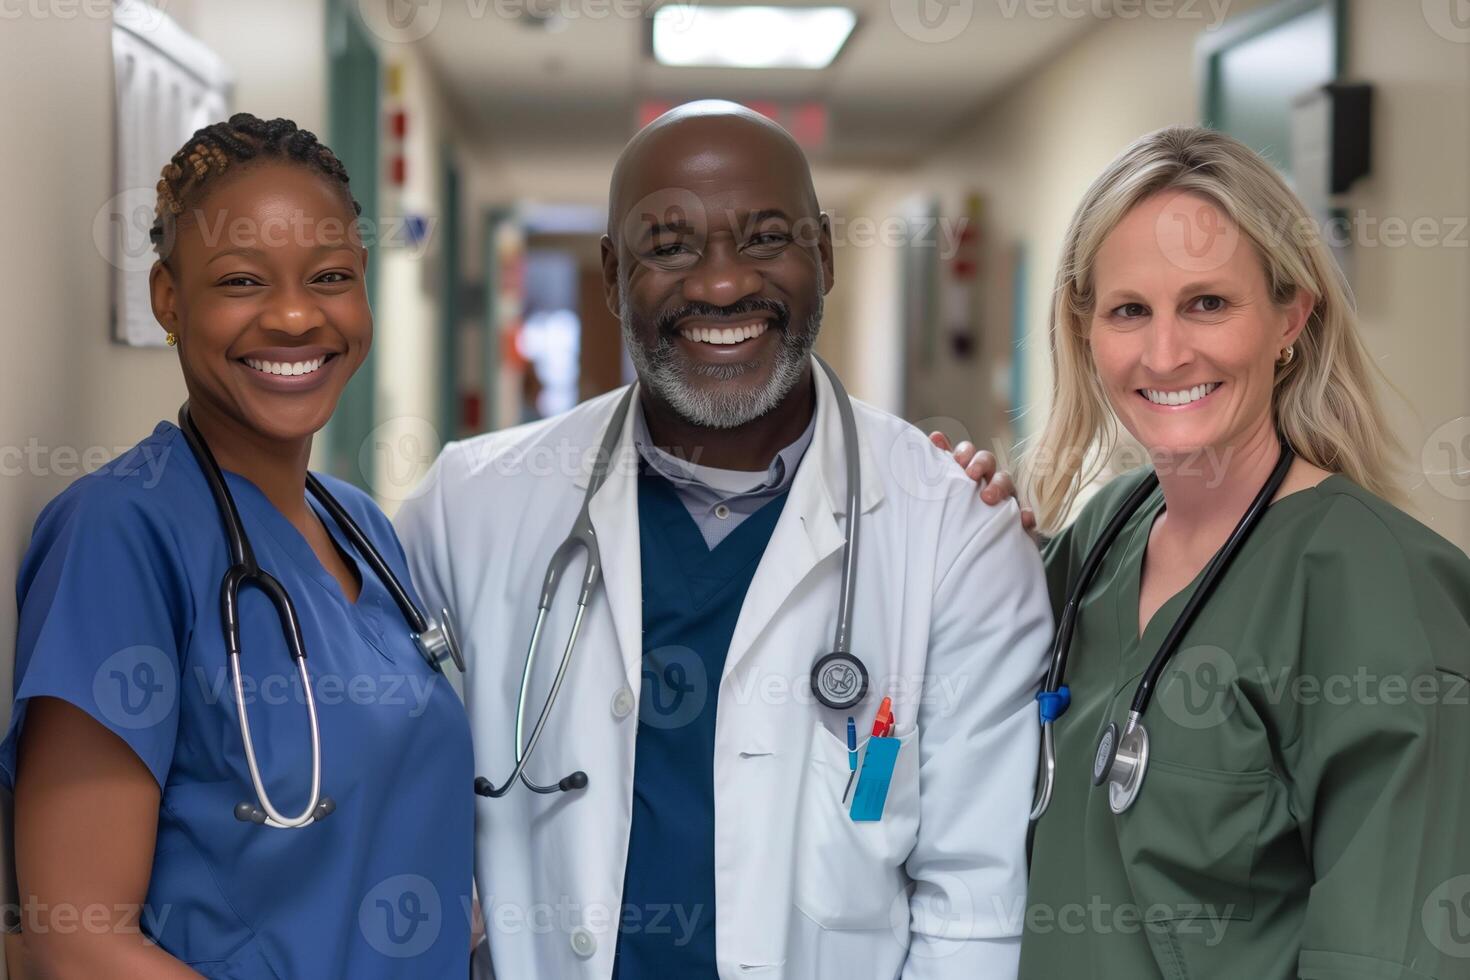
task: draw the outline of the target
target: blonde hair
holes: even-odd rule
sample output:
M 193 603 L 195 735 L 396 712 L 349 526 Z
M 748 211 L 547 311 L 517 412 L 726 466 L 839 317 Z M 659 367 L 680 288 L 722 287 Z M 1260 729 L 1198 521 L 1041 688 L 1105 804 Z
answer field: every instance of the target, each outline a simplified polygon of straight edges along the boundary
M 1317 299 L 1305 327 L 1294 343 L 1295 355 L 1278 373 L 1271 404 L 1276 426 L 1299 457 L 1321 468 L 1343 474 L 1367 490 L 1391 500 L 1399 496 L 1389 479 L 1389 459 L 1400 447 L 1383 423 L 1374 386 L 1383 378 L 1358 335 L 1356 315 L 1347 284 L 1304 205 L 1269 164 L 1238 140 L 1214 131 L 1192 127 L 1169 127 L 1138 139 L 1107 167 L 1087 191 L 1067 231 L 1057 273 L 1049 331 L 1054 382 L 1049 418 L 1022 465 L 1042 530 L 1055 531 L 1065 520 L 1079 492 L 1102 472 L 1116 445 L 1119 425 L 1101 387 L 1086 335 L 1095 307 L 1094 261 L 1102 243 L 1131 209 L 1160 191 L 1190 192 L 1207 198 L 1228 215 L 1262 260 L 1272 302 L 1284 307 L 1301 287 Z

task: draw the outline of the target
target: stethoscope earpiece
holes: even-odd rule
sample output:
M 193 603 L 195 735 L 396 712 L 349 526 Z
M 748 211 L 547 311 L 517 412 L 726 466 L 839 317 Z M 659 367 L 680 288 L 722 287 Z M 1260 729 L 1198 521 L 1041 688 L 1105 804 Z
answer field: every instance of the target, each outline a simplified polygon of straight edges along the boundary
M 335 811 L 336 807 L 335 802 L 329 797 L 321 796 L 311 812 L 311 818 L 303 823 L 295 824 L 284 824 L 276 821 L 261 807 L 248 801 L 237 804 L 234 809 L 234 815 L 238 821 L 281 828 L 291 828 L 308 825 L 323 819 Z

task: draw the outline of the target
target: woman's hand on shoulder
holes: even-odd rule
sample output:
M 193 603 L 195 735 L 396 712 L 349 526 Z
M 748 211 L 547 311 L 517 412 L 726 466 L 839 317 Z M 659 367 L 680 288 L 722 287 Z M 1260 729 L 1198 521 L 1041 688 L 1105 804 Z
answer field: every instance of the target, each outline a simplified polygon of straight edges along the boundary
M 997 505 L 1009 498 L 1015 498 L 1020 502 L 1014 482 L 1007 472 L 999 469 L 996 456 L 988 450 L 978 450 L 972 443 L 965 441 L 953 447 L 944 434 L 936 431 L 929 434 L 930 441 L 941 450 L 951 453 L 957 464 L 963 468 L 967 476 L 979 485 L 981 499 L 988 504 Z M 1023 530 L 1034 534 L 1037 522 L 1033 511 L 1023 505 L 1020 509 Z

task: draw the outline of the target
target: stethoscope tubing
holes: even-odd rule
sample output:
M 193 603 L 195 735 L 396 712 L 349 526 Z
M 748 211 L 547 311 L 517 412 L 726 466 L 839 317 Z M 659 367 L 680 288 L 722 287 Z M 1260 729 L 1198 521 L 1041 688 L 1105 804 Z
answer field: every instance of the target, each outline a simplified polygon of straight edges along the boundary
M 845 521 L 846 530 L 842 560 L 842 575 L 833 647 L 833 652 L 850 653 L 853 602 L 860 521 L 861 492 L 859 446 L 855 419 L 849 395 L 834 370 L 822 358 L 814 356 L 833 388 L 842 430 L 845 450 L 847 511 Z
M 238 722 L 251 781 L 259 803 L 258 811 L 243 803 L 236 811 L 241 818 L 287 830 L 302 827 L 329 814 L 335 805 L 321 794 L 321 749 L 320 726 L 300 623 L 288 591 L 259 565 L 220 466 L 193 420 L 187 402 L 179 409 L 178 424 L 200 467 L 220 515 L 230 553 L 231 565 L 222 578 L 220 596 L 221 620 Z M 239 592 L 245 584 L 253 584 L 264 593 L 276 611 L 289 653 L 300 675 L 309 727 L 311 770 L 309 802 L 297 816 L 285 816 L 272 802 L 262 778 L 244 695 L 241 659 Z M 353 519 L 314 475 L 307 473 L 306 488 L 320 502 L 391 595 L 417 639 L 432 629 L 426 617 L 417 607 L 376 548 Z
M 585 785 L 585 773 L 573 773 L 558 783 L 544 786 L 529 779 L 525 770 L 539 743 L 566 676 L 588 605 L 601 575 L 602 565 L 600 551 L 590 516 L 591 500 L 606 481 L 630 408 L 639 388 L 635 383 L 619 400 L 610 419 L 598 451 L 578 515 L 571 530 L 550 558 L 538 601 L 537 616 L 527 649 L 517 699 L 515 729 L 515 764 L 509 776 L 498 786 L 483 776 L 476 780 L 476 794 L 493 799 L 501 798 L 519 781 L 535 793 L 545 794 L 560 792 L 565 786 Z M 545 624 L 563 575 L 579 549 L 585 554 L 586 562 L 577 596 L 575 614 L 557 671 L 532 731 L 529 742 L 524 740 L 524 727 L 531 682 Z
M 524 772 L 536 749 L 567 674 L 586 610 L 602 572 L 600 551 L 590 516 L 591 501 L 605 483 L 625 427 L 626 417 L 641 387 L 635 382 L 619 400 L 605 430 L 576 521 L 567 538 L 557 548 L 550 559 L 540 595 L 537 616 L 529 642 L 517 698 L 515 729 L 515 765 L 509 776 L 498 786 L 483 776 L 476 780 L 476 794 L 490 798 L 502 798 L 518 780 L 534 792 L 547 794 L 586 786 L 586 774 L 578 770 L 556 784 L 544 786 L 531 781 Z M 855 419 L 849 397 L 832 367 L 815 357 L 834 388 L 845 446 L 847 486 L 846 530 L 842 562 L 842 577 L 833 651 L 850 655 L 852 614 L 861 499 L 859 445 Z M 558 669 L 528 742 L 524 740 L 524 725 L 534 664 L 538 655 L 544 627 L 562 576 L 577 550 L 586 552 L 586 565 L 578 595 L 575 615 Z
M 1070 696 L 1065 686 L 1066 665 L 1082 601 L 1121 531 L 1158 486 L 1157 473 L 1150 473 L 1117 509 L 1087 555 L 1065 605 L 1054 641 L 1050 663 L 1039 700 L 1065 694 L 1060 710 L 1049 717 L 1043 708 L 1041 756 L 1036 794 L 1030 814 L 1033 824 L 1046 812 L 1053 794 L 1056 775 L 1054 722 L 1064 712 Z M 1285 438 L 1278 435 L 1281 452 L 1270 474 L 1222 546 L 1206 566 L 1203 576 L 1145 669 L 1130 704 L 1126 734 L 1143 728 L 1142 717 L 1150 704 L 1158 680 L 1192 624 L 1284 483 L 1295 455 Z M 1147 767 L 1146 754 L 1140 768 Z M 1142 734 L 1146 752 L 1146 730 Z

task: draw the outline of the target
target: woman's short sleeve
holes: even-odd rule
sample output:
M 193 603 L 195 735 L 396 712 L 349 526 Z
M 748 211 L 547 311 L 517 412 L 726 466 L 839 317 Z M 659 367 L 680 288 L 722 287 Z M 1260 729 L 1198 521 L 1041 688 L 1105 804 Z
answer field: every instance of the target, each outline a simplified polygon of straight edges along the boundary
M 169 509 L 146 495 L 163 492 L 98 475 L 84 478 L 51 503 L 38 520 L 18 577 L 17 594 L 19 608 L 13 716 L 0 751 L 0 777 L 13 789 L 16 780 L 17 748 L 30 698 L 53 697 L 75 705 L 128 743 L 163 788 L 170 767 L 178 724 L 181 680 L 180 655 L 187 633 L 184 611 L 190 608 L 189 584 L 165 516 Z

